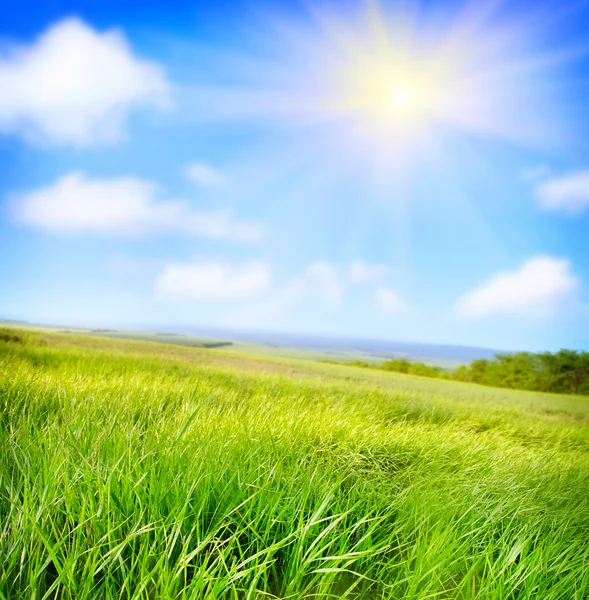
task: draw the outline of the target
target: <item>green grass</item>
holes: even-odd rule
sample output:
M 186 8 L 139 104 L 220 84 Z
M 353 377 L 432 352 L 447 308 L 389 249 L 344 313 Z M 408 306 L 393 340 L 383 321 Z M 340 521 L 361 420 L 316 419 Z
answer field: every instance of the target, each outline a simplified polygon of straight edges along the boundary
M 589 599 L 589 399 L 533 394 L 280 358 L 258 358 L 237 353 L 89 337 L 26 332 L 0 343 L 0 598 L 118 599 L 283 598 L 498 599 Z

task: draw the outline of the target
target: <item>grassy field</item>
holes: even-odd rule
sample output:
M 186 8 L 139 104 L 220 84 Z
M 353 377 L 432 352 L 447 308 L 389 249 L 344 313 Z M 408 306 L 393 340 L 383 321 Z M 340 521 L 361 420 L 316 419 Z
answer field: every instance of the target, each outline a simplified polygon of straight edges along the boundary
M 58 599 L 340 598 L 545 600 L 589 598 L 589 399 L 532 394 L 284 358 L 259 357 L 217 350 L 15 330 L 0 343 L 0 599 Z

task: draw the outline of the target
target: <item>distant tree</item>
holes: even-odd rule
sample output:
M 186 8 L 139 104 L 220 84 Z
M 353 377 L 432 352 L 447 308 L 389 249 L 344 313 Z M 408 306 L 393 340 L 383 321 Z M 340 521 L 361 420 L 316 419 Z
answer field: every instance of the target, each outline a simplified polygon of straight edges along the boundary
M 427 377 L 450 379 L 498 387 L 536 391 L 589 395 L 589 353 L 563 349 L 555 353 L 533 353 L 525 352 L 497 354 L 493 360 L 481 359 L 474 360 L 468 365 L 463 365 L 450 372 L 419 362 L 415 362 L 405 359 L 390 359 L 379 365 L 372 365 L 359 361 L 353 361 L 351 365 L 381 369 L 388 371 Z
M 557 370 L 556 385 L 559 391 L 577 394 L 586 385 L 589 375 L 588 354 L 575 351 L 562 349 L 556 353 L 556 362 Z
M 392 359 L 385 362 L 381 365 L 381 368 L 388 371 L 392 371 L 402 373 L 408 373 L 410 368 L 411 364 L 408 360 L 404 359 Z
M 490 362 L 486 359 L 479 359 L 472 362 L 470 366 L 470 381 L 477 383 L 485 383 L 488 376 L 487 372 L 487 368 Z

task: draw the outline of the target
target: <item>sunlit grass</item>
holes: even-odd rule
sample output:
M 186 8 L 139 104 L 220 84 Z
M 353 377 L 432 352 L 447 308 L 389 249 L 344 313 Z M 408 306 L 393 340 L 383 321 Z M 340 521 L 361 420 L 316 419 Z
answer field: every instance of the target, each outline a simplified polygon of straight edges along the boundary
M 581 399 L 505 391 L 328 365 L 244 357 L 227 352 L 61 336 L 28 334 L 24 342 L 0 341 L 0 598 L 320 598 L 585 599 L 589 592 L 589 401 Z

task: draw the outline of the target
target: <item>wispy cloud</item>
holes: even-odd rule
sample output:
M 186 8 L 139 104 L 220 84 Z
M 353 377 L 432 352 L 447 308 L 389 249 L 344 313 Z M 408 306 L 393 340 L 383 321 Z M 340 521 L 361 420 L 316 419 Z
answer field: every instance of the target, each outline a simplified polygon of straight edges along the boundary
M 388 268 L 381 264 L 371 264 L 364 261 L 356 260 L 344 269 L 325 261 L 317 261 L 309 266 L 299 275 L 286 282 L 268 301 L 268 309 L 272 312 L 282 312 L 306 300 L 318 301 L 327 306 L 336 306 L 342 302 L 346 293 L 351 289 L 359 286 L 374 285 L 385 280 L 388 275 Z
M 225 210 L 205 211 L 193 209 L 187 201 L 160 198 L 160 191 L 154 183 L 134 177 L 123 177 L 111 179 L 92 179 L 81 173 L 74 172 L 64 176 L 49 186 L 22 193 L 12 194 L 8 204 L 9 212 L 16 222 L 58 234 L 87 234 L 129 236 L 178 233 L 239 242 L 251 243 L 259 240 L 262 233 L 259 224 L 235 220 L 230 212 Z
M 552 211 L 559 211 L 570 214 L 578 214 L 589 208 L 589 169 L 586 169 L 573 172 L 563 175 L 545 180 L 538 184 L 535 189 L 535 195 L 541 208 Z
M 390 316 L 397 316 L 406 312 L 408 307 L 404 299 L 394 290 L 387 286 L 379 286 L 374 293 L 377 304 L 381 311 L 383 313 Z
M 545 317 L 555 314 L 561 306 L 571 299 L 572 295 L 579 286 L 579 282 L 572 272 L 569 261 L 548 256 L 540 256 L 530 259 L 513 271 L 500 273 L 492 277 L 478 287 L 464 295 L 457 303 L 457 309 L 461 315 L 472 318 L 505 315 L 525 317 Z
M 545 164 L 541 164 L 525 168 L 521 171 L 520 176 L 523 182 L 534 183 L 547 178 L 553 173 L 551 167 Z
M 117 275 L 126 277 L 141 274 L 151 274 L 160 270 L 167 264 L 167 261 L 160 259 L 137 257 L 119 253 L 108 256 L 108 265 L 110 270 Z
M 258 303 L 245 309 L 246 321 L 251 318 L 255 321 L 266 322 L 282 318 L 293 310 L 306 302 L 311 302 L 325 306 L 334 307 L 341 303 L 345 289 L 345 284 L 338 269 L 329 263 L 318 261 L 308 266 L 304 271 L 270 290 Z
M 220 171 L 202 162 L 194 162 L 188 166 L 185 173 L 188 179 L 200 185 L 207 187 L 222 187 L 227 185 L 227 179 Z
M 341 267 L 325 261 L 317 261 L 311 264 L 301 272 L 271 289 L 253 305 L 246 307 L 237 318 L 243 322 L 263 324 L 282 322 L 290 315 L 303 307 L 312 306 L 315 311 L 320 306 L 332 311 L 344 305 L 349 293 L 359 290 L 368 302 L 376 302 L 377 307 L 386 315 L 397 315 L 405 311 L 408 305 L 399 294 L 386 284 L 389 270 L 385 265 L 357 260 L 345 267 Z
M 161 68 L 156 64 L 135 55 L 122 32 L 118 30 L 96 31 L 78 19 L 70 18 L 53 25 L 29 46 L 13 46 L 0 55 L 0 132 L 20 134 L 30 141 L 84 146 L 117 140 L 124 134 L 127 114 L 131 108 L 148 105 L 162 108 L 169 103 L 169 85 Z
M 382 281 L 388 277 L 389 273 L 389 269 L 386 265 L 380 264 L 372 264 L 362 260 L 356 260 L 351 263 L 349 268 L 347 277 L 350 283 L 357 284 L 372 283 Z
M 267 291 L 271 279 L 269 266 L 262 262 L 251 262 L 240 264 L 233 264 L 225 262 L 218 262 L 198 261 L 190 263 L 170 263 L 165 265 L 162 272 L 157 276 L 155 283 L 156 293 L 162 298 L 174 300 L 197 301 L 231 301 L 255 298 Z

